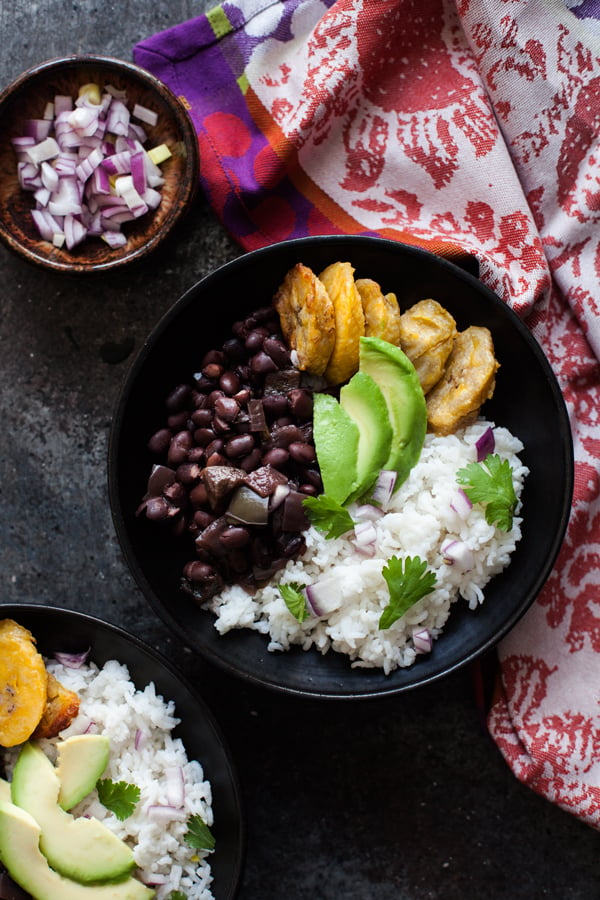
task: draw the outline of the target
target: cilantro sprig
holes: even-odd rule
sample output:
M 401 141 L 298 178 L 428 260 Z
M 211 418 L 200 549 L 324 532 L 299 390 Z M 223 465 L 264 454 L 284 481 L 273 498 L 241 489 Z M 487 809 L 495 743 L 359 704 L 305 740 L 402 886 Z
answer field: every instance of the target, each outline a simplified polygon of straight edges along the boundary
M 517 503 L 517 499 L 514 489 L 512 475 L 512 469 L 508 460 L 502 460 L 498 454 L 490 454 L 480 463 L 471 463 L 457 472 L 457 481 L 462 487 L 472 503 L 479 503 L 485 506 L 485 517 L 488 524 L 493 525 L 504 531 L 509 531 L 512 526 L 513 517 Z
M 434 572 L 428 569 L 428 563 L 417 556 L 403 559 L 393 555 L 381 571 L 388 586 L 390 597 L 390 601 L 381 614 L 379 622 L 379 630 L 385 630 L 401 617 L 417 602 L 433 590 L 437 580 Z
M 131 816 L 140 798 L 140 789 L 136 785 L 128 783 L 124 781 L 114 782 L 110 779 L 99 779 L 96 785 L 100 802 L 109 810 L 114 813 L 117 818 L 122 821 Z
M 290 583 L 288 584 L 279 585 L 279 591 L 289 611 L 297 620 L 301 624 L 309 615 L 303 590 L 303 586 L 297 583 Z
M 190 817 L 187 822 L 187 830 L 184 836 L 185 841 L 191 848 L 210 851 L 214 849 L 216 842 L 214 837 L 210 829 L 199 814 L 195 814 Z
M 352 529 L 355 524 L 349 512 L 342 504 L 325 494 L 304 498 L 303 505 L 312 524 L 319 530 L 326 532 L 326 537 L 330 539 L 339 537 Z

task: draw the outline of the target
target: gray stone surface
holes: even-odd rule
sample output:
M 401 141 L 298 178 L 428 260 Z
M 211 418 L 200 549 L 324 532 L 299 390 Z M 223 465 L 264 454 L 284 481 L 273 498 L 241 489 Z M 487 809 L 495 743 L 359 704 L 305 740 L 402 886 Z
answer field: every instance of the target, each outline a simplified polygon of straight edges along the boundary
M 179 647 L 146 604 L 125 566 L 112 527 L 106 487 L 107 440 L 113 407 L 129 363 L 158 318 L 188 287 L 219 264 L 239 254 L 201 196 L 189 221 L 167 246 L 142 265 L 121 274 L 81 280 L 40 272 L 0 246 L 0 443 L 0 575 L 4 602 L 32 601 L 84 610 L 130 629 L 171 658 L 199 687 L 227 735 L 241 779 L 247 812 L 248 857 L 239 900 L 299 900 L 310 896 L 329 900 L 436 900 L 550 898 L 582 900 L 599 896 L 599 835 L 516 782 L 479 720 L 469 670 L 400 699 L 347 705 L 290 700 L 238 683 Z M 0 6 L 0 88 L 28 67 L 51 57 L 74 52 L 98 52 L 129 59 L 135 41 L 195 15 L 212 5 L 206 2 L 65 2 L 61 0 L 4 0 Z

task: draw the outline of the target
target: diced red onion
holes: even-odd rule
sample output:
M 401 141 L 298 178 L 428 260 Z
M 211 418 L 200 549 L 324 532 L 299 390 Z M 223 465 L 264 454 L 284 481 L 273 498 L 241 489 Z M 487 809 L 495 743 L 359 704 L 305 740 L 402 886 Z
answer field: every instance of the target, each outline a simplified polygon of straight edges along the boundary
M 372 504 L 365 504 L 358 507 L 355 513 L 355 517 L 360 521 L 375 521 L 382 517 L 385 513 L 381 508 Z
M 342 604 L 342 599 L 339 590 L 336 590 L 336 579 L 329 578 L 314 582 L 306 587 L 305 593 L 308 604 L 315 616 L 319 617 L 323 617 L 339 609 Z
M 185 782 L 183 770 L 181 766 L 165 767 L 165 795 L 168 805 L 179 808 L 183 807 L 185 800 Z
M 17 174 L 21 188 L 34 194 L 35 202 L 32 218 L 43 240 L 71 249 L 90 235 L 101 237 L 112 247 L 120 247 L 128 243 L 121 231 L 121 225 L 157 208 L 162 200 L 158 189 L 164 184 L 163 172 L 143 148 L 148 136 L 143 126 L 132 122 L 126 92 L 107 85 L 101 95 L 97 84 L 82 87 L 76 99 L 63 95 L 55 95 L 54 100 L 46 104 L 43 118 L 25 120 L 22 134 L 11 139 L 17 158 Z M 151 125 L 157 120 L 156 114 L 145 106 L 136 105 L 136 114 L 141 121 Z M 126 177 L 116 191 L 111 181 L 112 176 Z M 107 210 L 99 215 L 105 197 L 112 198 Z M 155 158 L 161 163 L 170 153 L 159 153 Z M 52 221 L 38 213 L 47 211 Z M 106 132 L 115 137 L 105 141 Z
M 140 104 L 136 103 L 132 111 L 133 116 L 146 124 L 153 126 L 157 125 L 158 118 L 157 113 Z
M 458 540 L 450 540 L 442 544 L 441 551 L 445 561 L 449 565 L 456 565 L 462 572 L 470 571 L 474 565 L 474 555 L 472 549 L 466 542 Z
M 495 448 L 495 439 L 493 430 L 489 425 L 476 442 L 475 445 L 477 453 L 477 462 L 481 462 L 490 454 L 494 452 Z
M 382 508 L 386 508 L 392 496 L 397 478 L 397 472 L 390 470 L 382 470 L 379 474 L 372 492 L 371 498 L 373 502 L 379 504 Z
M 147 734 L 143 730 L 138 728 L 135 733 L 134 746 L 136 750 L 140 750 L 146 742 L 147 738 Z
M 454 494 L 450 503 L 450 507 L 459 515 L 461 519 L 465 520 L 469 514 L 473 506 L 472 502 L 462 488 L 459 488 Z
M 58 651 L 54 652 L 54 659 L 67 668 L 79 669 L 86 663 L 92 648 L 88 648 L 87 650 L 77 653 L 69 653 Z
M 425 654 L 431 652 L 432 646 L 432 638 L 428 629 L 424 628 L 413 631 L 412 636 L 413 644 L 416 652 Z
M 173 821 L 183 821 L 187 818 L 185 810 L 168 805 L 155 804 L 148 807 L 146 811 L 149 819 L 160 824 L 168 824 Z
M 355 545 L 360 546 L 373 545 L 378 537 L 373 522 L 369 520 L 365 521 L 357 522 L 354 527 L 354 537 L 352 540 Z

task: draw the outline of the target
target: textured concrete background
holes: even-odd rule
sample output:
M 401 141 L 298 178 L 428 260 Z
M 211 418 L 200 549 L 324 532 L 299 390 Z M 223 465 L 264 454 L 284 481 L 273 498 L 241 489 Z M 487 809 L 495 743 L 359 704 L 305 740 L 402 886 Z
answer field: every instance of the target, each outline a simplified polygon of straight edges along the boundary
M 516 782 L 478 719 L 469 670 L 404 698 L 354 706 L 284 699 L 231 680 L 177 646 L 147 605 L 124 565 L 112 526 L 107 498 L 106 460 L 109 425 L 119 386 L 135 353 L 161 314 L 188 288 L 217 265 L 239 254 L 201 197 L 185 228 L 147 262 L 122 274 L 81 280 L 39 272 L 0 246 L 0 467 L 0 573 L 3 601 L 55 604 L 95 614 L 132 630 L 171 658 L 199 687 L 228 737 L 241 779 L 246 806 L 249 844 L 240 900 L 298 900 L 313 896 L 322 900 L 463 900 L 467 898 L 588 900 L 599 895 L 600 836 Z M 62 0 L 2 0 L 0 7 L 0 88 L 30 66 L 57 55 L 95 51 L 129 60 L 135 41 L 203 12 L 211 2 L 66 2 Z

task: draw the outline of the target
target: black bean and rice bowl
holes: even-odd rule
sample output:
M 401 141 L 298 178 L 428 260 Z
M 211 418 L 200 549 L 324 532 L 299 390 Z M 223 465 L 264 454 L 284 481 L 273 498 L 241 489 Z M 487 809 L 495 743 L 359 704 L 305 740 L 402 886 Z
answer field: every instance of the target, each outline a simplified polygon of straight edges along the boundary
M 172 732 L 179 723 L 174 702 L 158 695 L 153 682 L 138 690 L 131 680 L 127 666 L 115 660 L 109 660 L 100 668 L 91 662 L 66 665 L 49 658 L 45 666 L 66 688 L 77 693 L 80 700 L 79 713 L 68 728 L 56 738 L 39 742 L 50 758 L 56 757 L 55 744 L 73 734 L 102 733 L 110 738 L 110 756 L 103 778 L 138 786 L 141 795 L 131 815 L 121 820 L 101 803 L 96 788 L 72 810 L 74 816 L 94 816 L 132 848 L 138 879 L 155 890 L 156 900 L 164 900 L 178 890 L 189 900 L 212 900 L 210 855 L 208 851 L 193 849 L 184 838 L 190 816 L 199 816 L 210 829 L 213 823 L 211 784 L 205 779 L 201 762 L 188 759 L 184 745 Z M 4 752 L 5 769 L 10 772 L 17 755 L 13 749 Z

